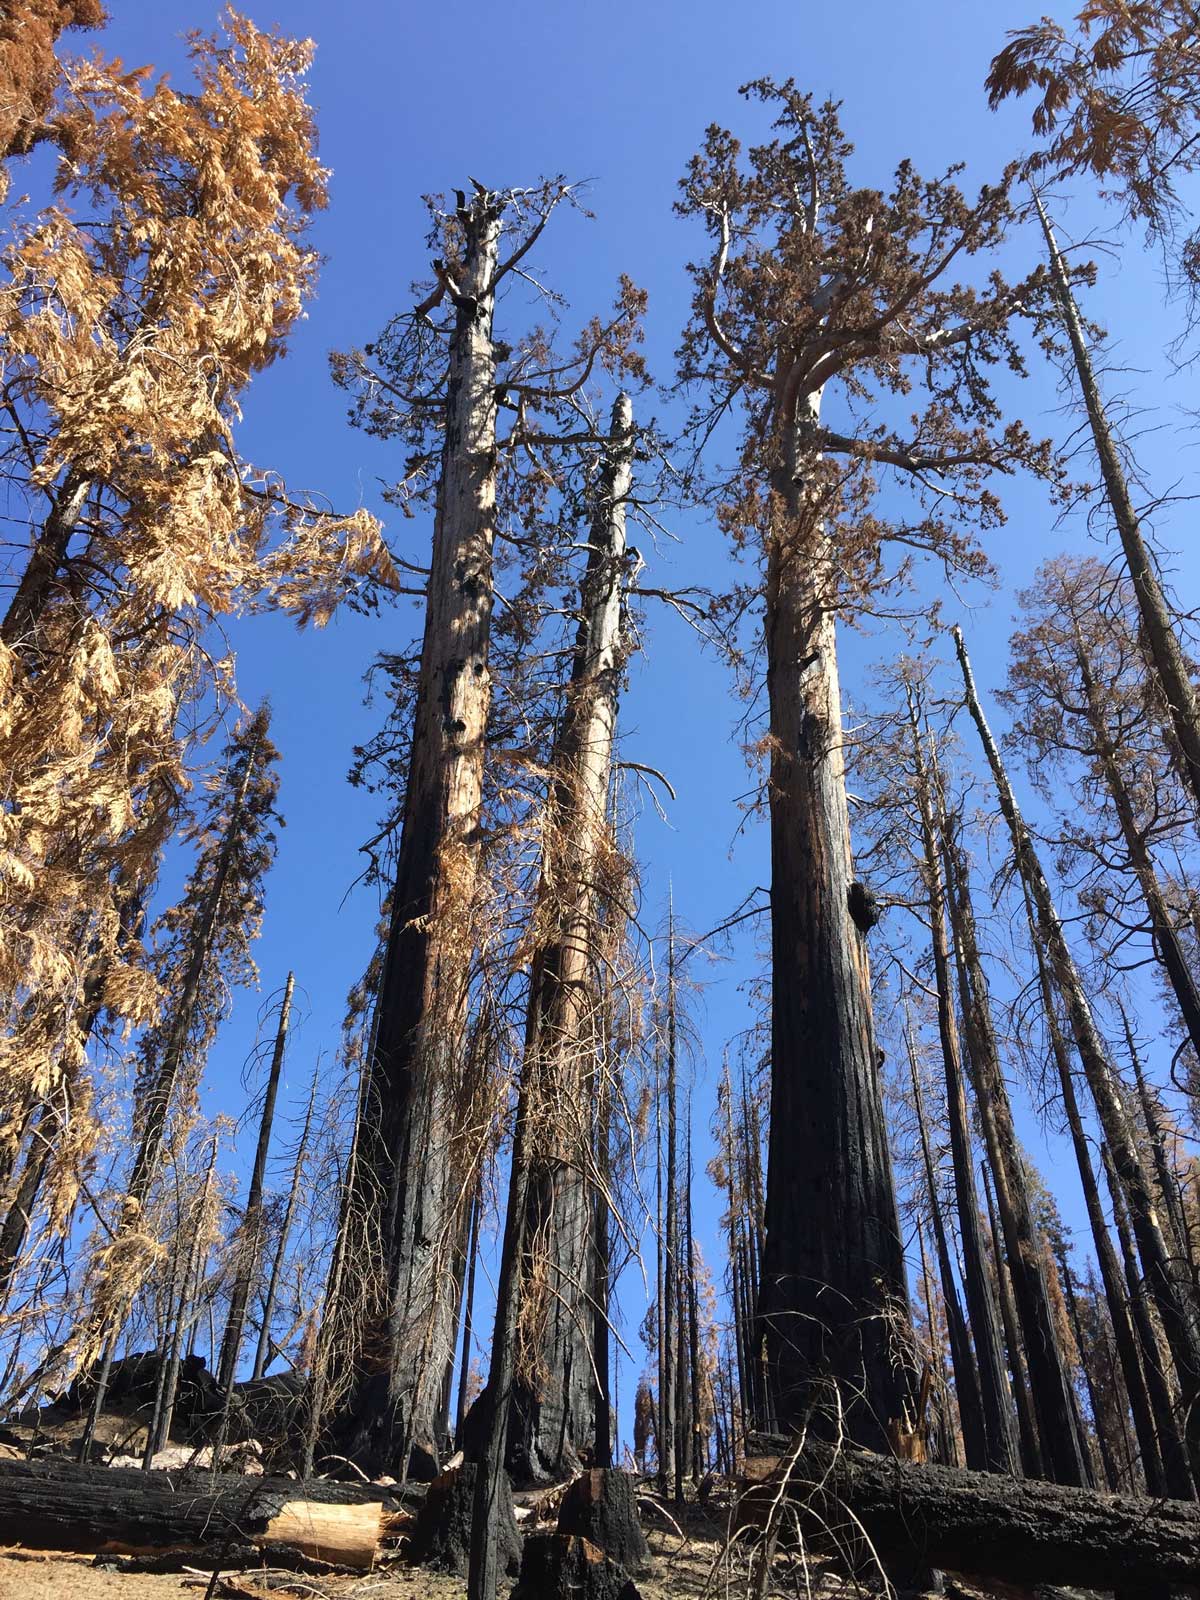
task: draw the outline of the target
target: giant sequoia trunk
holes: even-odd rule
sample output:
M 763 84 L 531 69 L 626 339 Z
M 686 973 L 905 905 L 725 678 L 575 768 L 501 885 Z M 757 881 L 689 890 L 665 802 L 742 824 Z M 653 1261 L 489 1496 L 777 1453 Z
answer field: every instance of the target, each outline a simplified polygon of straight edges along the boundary
M 444 435 L 416 707 L 388 939 L 377 1003 L 376 1030 L 359 1160 L 360 1181 L 376 1207 L 387 1283 L 365 1326 L 360 1369 L 351 1409 L 350 1447 L 374 1464 L 403 1470 L 414 1442 L 438 1452 L 434 1432 L 444 1370 L 454 1339 L 454 1258 L 463 1219 L 451 1162 L 456 1072 L 462 1059 L 472 950 L 470 916 L 479 862 L 479 815 L 484 765 L 484 738 L 491 697 L 489 669 L 496 456 L 496 353 L 492 336 L 501 208 L 495 196 L 480 192 L 460 211 L 464 247 L 451 296 L 455 310 L 445 398 Z
M 536 1482 L 557 1481 L 575 1471 L 595 1441 L 594 1302 L 595 1253 L 589 1085 L 602 1039 L 600 982 L 597 966 L 597 921 L 602 893 L 610 775 L 623 656 L 621 622 L 626 510 L 632 467 L 632 412 L 628 396 L 620 396 L 613 409 L 608 460 L 593 522 L 581 595 L 581 616 L 570 685 L 552 759 L 553 780 L 545 829 L 544 863 L 537 915 L 541 935 L 531 977 L 526 1051 L 540 1056 L 541 1103 L 531 1144 L 521 1342 L 509 1422 L 508 1460 L 516 1476 Z
M 900 1416 L 903 1395 L 892 1353 L 897 1332 L 909 1329 L 905 1273 L 873 1028 L 866 937 L 869 915 L 853 884 L 835 631 L 836 579 L 828 539 L 802 489 L 809 470 L 799 435 L 792 431 L 773 498 L 780 510 L 769 543 L 765 618 L 771 750 L 769 775 L 773 994 L 771 1115 L 766 1203 L 766 1237 L 759 1310 L 766 1339 L 775 1412 L 784 1426 L 801 1423 L 815 1399 L 827 1415 L 837 1386 L 851 1436 L 867 1446 L 884 1447 L 888 1420 Z M 809 420 L 816 422 L 817 396 L 808 402 Z
M 1047 243 L 1053 279 L 1103 479 L 1106 498 L 1115 522 L 1137 600 L 1150 665 L 1158 678 L 1178 752 L 1178 764 L 1196 802 L 1200 806 L 1200 710 L 1190 672 L 1153 559 L 1145 543 L 1121 459 L 1100 392 L 1066 267 L 1044 208 L 1035 193 L 1035 201 Z
M 960 629 L 953 631 L 970 711 L 980 735 L 1012 839 L 1017 868 L 1027 886 L 1036 911 L 1039 936 L 1047 951 L 1051 971 L 1062 1001 L 1114 1166 L 1129 1202 L 1132 1224 L 1148 1288 L 1160 1315 L 1178 1376 L 1188 1426 L 1187 1442 L 1193 1477 L 1200 1479 L 1200 1309 L 1184 1264 L 1171 1258 L 1160 1226 L 1152 1185 L 1144 1167 L 1114 1069 L 1069 948 L 1033 840 L 1019 810 L 979 701 Z

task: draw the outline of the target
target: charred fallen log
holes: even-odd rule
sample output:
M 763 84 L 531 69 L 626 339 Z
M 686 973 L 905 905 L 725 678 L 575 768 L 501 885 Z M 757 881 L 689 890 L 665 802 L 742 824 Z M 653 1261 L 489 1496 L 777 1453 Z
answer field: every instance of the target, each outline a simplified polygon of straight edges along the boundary
M 384 1490 L 370 1486 L 200 1473 L 193 1475 L 81 1466 L 42 1460 L 0 1463 L 0 1545 L 94 1553 L 134 1553 L 165 1550 L 258 1551 L 287 1550 L 333 1564 L 365 1569 L 372 1564 L 389 1521 Z
M 780 1441 L 774 1441 L 776 1453 L 747 1461 L 748 1484 L 738 1506 L 742 1525 L 764 1524 L 774 1505 L 796 1510 L 807 1543 L 846 1556 L 871 1548 L 882 1565 L 917 1560 L 935 1568 L 1018 1583 L 1064 1584 L 1140 1596 L 1165 1593 L 1168 1586 L 1200 1584 L 1200 1504 L 1107 1494 L 1066 1486 L 902 1461 L 878 1455 L 809 1444 L 794 1458 L 779 1452 Z

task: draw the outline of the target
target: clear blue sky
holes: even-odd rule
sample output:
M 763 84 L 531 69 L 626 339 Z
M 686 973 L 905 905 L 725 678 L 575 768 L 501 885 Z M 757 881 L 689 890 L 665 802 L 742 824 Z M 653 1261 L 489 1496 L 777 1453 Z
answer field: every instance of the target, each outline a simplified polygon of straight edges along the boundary
M 628 11 L 571 0 L 396 7 L 381 0 L 246 0 L 255 21 L 313 37 L 319 46 L 310 91 L 319 111 L 322 157 L 333 170 L 331 208 L 317 226 L 326 261 L 317 295 L 284 363 L 256 381 L 245 402 L 242 453 L 344 507 L 362 503 L 385 515 L 378 485 L 399 469 L 395 453 L 351 429 L 325 366 L 329 350 L 367 341 L 409 298 L 409 281 L 424 274 L 422 193 L 463 185 L 469 174 L 492 186 L 526 183 L 546 172 L 587 180 L 595 222 L 567 215 L 546 235 L 539 264 L 581 317 L 608 304 L 617 273 L 626 271 L 650 290 L 648 360 L 665 383 L 688 301 L 683 262 L 703 248 L 696 229 L 671 215 L 676 181 L 710 120 L 758 135 L 762 131 L 735 93 L 741 81 L 766 73 L 841 99 L 859 181 L 882 186 L 901 156 L 928 172 L 965 159 L 970 184 L 992 177 L 1025 140 L 1024 112 L 989 113 L 980 90 L 988 61 L 1009 27 L 1076 7 L 1040 0 L 974 5 L 945 0 L 903 6 L 872 0 L 834 7 L 757 0 L 738 6 L 707 0 L 652 0 Z M 267 991 L 294 966 L 311 1011 L 290 1052 L 290 1089 L 301 1093 L 316 1051 L 333 1049 L 345 993 L 367 957 L 375 908 L 368 895 L 347 892 L 361 865 L 357 846 L 373 832 L 375 805 L 345 784 L 351 746 L 373 730 L 378 714 L 362 707 L 361 676 L 376 651 L 406 645 L 419 622 L 411 600 L 371 620 L 346 617 L 316 636 L 270 619 L 235 628 L 241 690 L 248 701 L 270 694 L 283 761 L 282 807 L 287 819 L 258 955 Z M 680 917 L 697 931 L 719 922 L 766 873 L 765 835 L 754 827 L 733 843 L 749 775 L 732 731 L 740 711 L 722 670 L 681 626 L 652 614 L 649 639 L 622 712 L 626 756 L 666 769 L 680 795 L 667 827 L 648 811 L 637 827 L 649 923 L 657 922 L 671 876 Z M 1192 468 L 1191 441 L 1175 431 L 1190 384 L 1163 388 L 1161 350 L 1173 327 L 1162 313 L 1158 265 L 1134 242 L 1090 303 L 1121 339 L 1128 385 L 1162 406 L 1168 430 L 1146 450 L 1171 480 Z M 111 0 L 114 19 L 101 43 L 126 59 L 182 73 L 182 32 L 214 21 L 206 0 Z M 748 1020 L 740 985 L 753 969 L 749 936 L 728 963 L 714 969 L 699 1018 L 708 1060 L 698 1062 L 697 1135 L 702 1153 L 722 1043 Z M 991 548 L 1008 591 L 1026 581 L 1043 555 L 1085 541 L 1083 527 L 1057 531 L 1042 495 L 1022 486 L 1008 496 L 1012 517 Z M 681 543 L 651 556 L 651 583 L 719 583 L 729 571 L 719 535 L 699 517 L 680 521 Z M 256 998 L 242 995 L 211 1062 L 209 1107 L 237 1110 L 239 1068 L 253 1035 Z M 980 593 L 969 626 L 981 684 L 1000 684 L 1012 607 L 1008 593 Z M 1044 370 L 1027 387 L 1022 412 L 1036 433 L 1061 428 L 1053 384 Z M 887 653 L 886 638 L 846 640 L 846 690 L 862 693 L 864 664 Z M 424 561 L 430 528 L 425 518 L 391 527 L 400 553 Z M 1064 1159 L 1064 1146 L 1044 1147 L 1026 1117 L 1029 1146 L 1047 1167 Z M 715 1204 L 697 1196 L 710 1261 Z M 1061 1181 L 1071 1222 L 1083 1223 L 1070 1175 Z M 1032 261 L 1038 243 L 1031 235 L 1014 252 Z M 1091 214 L 1078 206 L 1068 216 L 1080 233 Z M 642 1307 L 630 1303 L 627 1332 L 633 1338 Z

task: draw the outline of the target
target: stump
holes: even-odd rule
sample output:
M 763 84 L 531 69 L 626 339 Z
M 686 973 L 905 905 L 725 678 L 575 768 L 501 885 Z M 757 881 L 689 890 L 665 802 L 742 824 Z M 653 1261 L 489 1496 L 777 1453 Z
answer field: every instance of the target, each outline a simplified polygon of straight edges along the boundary
M 416 1520 L 410 1540 L 408 1554 L 413 1562 L 432 1569 L 462 1576 L 468 1569 L 477 1466 L 473 1463 L 466 1463 L 435 1478 L 430 1484 Z M 502 1477 L 500 1499 L 496 1509 L 499 1521 L 498 1540 L 506 1570 L 511 1577 L 517 1573 L 521 1557 L 521 1542 L 517 1527 L 510 1486 L 506 1477 Z
M 585 1537 L 559 1533 L 532 1534 L 526 1539 L 518 1583 L 510 1600 L 641 1600 L 640 1592 L 626 1571 Z
M 564 1535 L 578 1535 L 591 1542 L 630 1574 L 643 1571 L 649 1560 L 649 1550 L 638 1516 L 633 1476 L 620 1470 L 594 1468 L 581 1473 L 568 1487 L 559 1512 L 557 1532 Z

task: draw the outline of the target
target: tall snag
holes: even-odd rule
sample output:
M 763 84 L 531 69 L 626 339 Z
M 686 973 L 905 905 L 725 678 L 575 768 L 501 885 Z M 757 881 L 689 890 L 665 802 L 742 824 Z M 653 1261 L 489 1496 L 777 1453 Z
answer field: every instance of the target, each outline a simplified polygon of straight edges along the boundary
M 515 1411 L 519 1460 L 527 1472 L 572 1462 L 580 1444 L 594 1436 L 594 1388 L 589 1344 L 592 1253 L 590 1187 L 591 1113 L 581 1094 L 599 1038 L 598 920 L 606 896 L 620 886 L 607 812 L 617 704 L 625 651 L 622 635 L 627 505 L 631 484 L 634 438 L 630 400 L 621 395 L 614 406 L 581 589 L 580 622 L 548 798 L 523 1060 L 521 1067 L 489 1374 L 477 1461 L 468 1586 L 469 1600 L 493 1600 L 499 1573 L 497 1524 L 509 1430 Z M 537 1372 L 554 1404 L 532 1407 L 518 1369 L 518 1343 L 523 1319 L 541 1335 L 532 1356 L 547 1367 Z M 546 1291 L 575 1317 L 559 1321 L 556 1305 L 538 1306 Z
M 701 217 L 714 243 L 710 260 L 691 268 L 697 289 L 681 352 L 681 375 L 709 393 L 696 422 L 703 438 L 735 406 L 745 422 L 738 466 L 713 492 L 726 530 L 761 563 L 768 716 L 773 998 L 771 1119 L 761 1313 L 778 1418 L 786 1426 L 806 1419 L 815 1396 L 837 1389 L 854 1438 L 879 1449 L 903 1407 L 903 1386 L 893 1354 L 908 1325 L 905 1275 L 873 1034 L 866 939 L 874 911 L 851 866 L 835 632 L 836 618 L 888 585 L 885 550 L 893 539 L 929 551 L 960 572 L 981 565 L 971 532 L 996 521 L 999 506 L 983 485 L 989 470 L 1045 457 L 1016 423 L 1001 432 L 985 374 L 992 359 L 1021 363 L 1005 326 L 1041 296 L 1040 276 L 1012 289 L 994 274 L 983 292 L 951 281 L 952 267 L 999 241 L 1010 213 L 1004 184 L 967 203 L 948 175 L 926 184 L 901 162 L 889 193 L 850 187 L 845 166 L 850 153 L 833 104 L 818 108 L 793 85 L 760 80 L 743 91 L 777 110 L 778 137 L 745 155 L 733 135 L 714 126 L 683 180 L 680 212 Z M 894 470 L 923 503 L 913 522 L 886 523 L 873 508 L 879 470 Z M 925 375 L 928 400 L 907 440 L 880 419 L 881 403 Z M 841 434 L 821 421 L 824 389 L 839 378 L 852 429 Z
M 622 630 L 623 581 L 626 570 L 626 504 L 631 484 L 634 438 L 631 401 L 624 394 L 614 403 L 604 472 L 597 494 L 580 597 L 580 621 L 564 710 L 552 757 L 551 790 L 544 823 L 542 876 L 535 925 L 525 1050 L 540 1057 L 525 1229 L 527 1257 L 523 1267 L 521 1343 L 509 1422 L 508 1464 L 516 1476 L 539 1482 L 557 1481 L 577 1470 L 595 1440 L 595 1189 L 591 1094 L 604 1043 L 598 920 L 620 870 L 607 818 L 618 695 L 627 653 Z
M 1035 908 L 1039 938 L 1044 944 L 1115 1169 L 1128 1197 L 1132 1223 L 1150 1295 L 1159 1311 L 1180 1384 L 1188 1430 L 1187 1444 L 1194 1478 L 1200 1477 L 1200 1306 L 1183 1264 L 1171 1258 L 1160 1224 L 1151 1182 L 1145 1170 L 1117 1075 L 1095 1021 L 1091 1006 L 1067 942 L 1031 834 L 1023 819 L 979 701 L 961 631 L 955 627 L 953 634 L 964 684 L 967 705 L 980 736 L 1012 840 L 1017 869 L 1028 888 Z
M 456 1110 L 477 931 L 472 914 L 480 876 L 485 745 L 493 688 L 489 669 L 498 488 L 509 482 L 509 505 L 535 526 L 546 484 L 555 481 L 541 452 L 561 449 L 562 426 L 539 426 L 539 415 L 560 424 L 569 411 L 580 434 L 571 401 L 597 363 L 625 371 L 643 297 L 624 280 L 610 322 L 592 321 L 567 360 L 557 359 L 542 328 L 507 343 L 492 336 L 497 291 L 533 247 L 569 187 L 555 179 L 530 190 L 489 191 L 477 184 L 449 215 L 434 208 L 435 285 L 413 312 L 397 317 L 374 347 L 335 359 L 335 377 L 358 396 L 352 417 L 371 432 L 403 439 L 412 451 L 396 500 L 434 499 L 434 523 L 420 662 L 410 686 L 413 702 L 387 942 L 378 992 L 368 1099 L 358 1163 L 364 1201 L 377 1215 L 386 1278 L 366 1311 L 355 1393 L 345 1420 L 349 1449 L 365 1459 L 404 1471 L 413 1444 L 437 1457 L 445 1371 L 453 1350 L 457 1259 L 461 1259 L 469 1200 L 455 1173 Z M 512 490 L 513 462 L 533 461 L 527 483 Z M 502 439 L 496 432 L 500 409 L 513 413 L 512 427 Z

